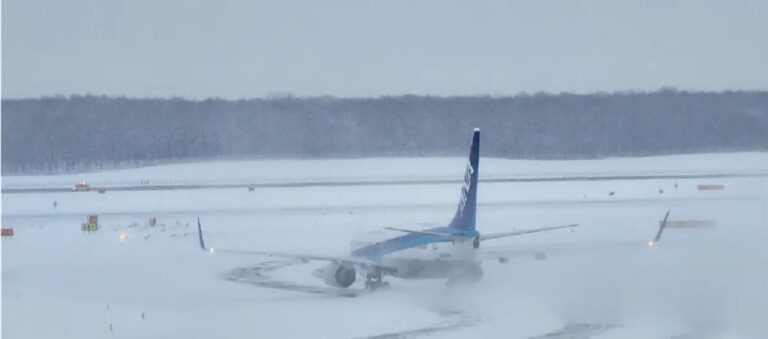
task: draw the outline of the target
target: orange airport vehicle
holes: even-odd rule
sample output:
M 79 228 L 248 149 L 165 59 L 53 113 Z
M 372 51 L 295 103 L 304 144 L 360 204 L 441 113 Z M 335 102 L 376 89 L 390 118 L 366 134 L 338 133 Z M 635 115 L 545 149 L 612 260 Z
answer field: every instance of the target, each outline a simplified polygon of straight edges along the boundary
M 666 228 L 707 228 L 716 227 L 716 222 L 712 220 L 669 220 L 666 224 Z M 663 221 L 659 223 L 659 227 L 662 225 Z
M 13 237 L 14 235 L 14 229 L 12 228 L 8 228 L 2 227 L 1 230 L 2 237 Z
M 724 185 L 720 184 L 702 184 L 697 186 L 698 191 L 721 191 L 725 189 Z

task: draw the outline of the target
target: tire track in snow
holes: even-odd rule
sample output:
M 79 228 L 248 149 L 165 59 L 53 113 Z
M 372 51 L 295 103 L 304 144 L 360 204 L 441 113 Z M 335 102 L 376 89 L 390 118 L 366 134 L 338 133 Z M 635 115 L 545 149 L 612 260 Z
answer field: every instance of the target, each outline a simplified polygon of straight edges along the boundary
M 566 325 L 562 328 L 556 331 L 550 332 L 539 336 L 531 337 L 528 339 L 587 339 L 599 336 L 612 329 L 619 327 L 618 325 L 603 324 L 575 323 Z
M 481 320 L 480 318 L 475 318 L 464 315 L 455 315 L 450 317 L 446 320 L 426 327 L 409 330 L 398 332 L 387 333 L 378 335 L 362 337 L 357 339 L 390 339 L 411 338 L 421 336 L 426 336 L 444 332 L 452 331 L 473 326 Z
M 276 280 L 271 278 L 270 273 L 282 268 L 305 263 L 299 260 L 288 260 L 284 261 L 270 261 L 262 262 L 250 267 L 233 268 L 225 277 L 226 280 L 253 285 L 261 287 L 314 294 L 326 295 L 338 297 L 355 297 L 372 292 L 365 289 L 355 288 L 348 288 L 344 289 L 331 287 L 321 287 Z M 445 320 L 428 326 L 399 332 L 386 333 L 363 337 L 359 339 L 377 339 L 410 338 L 435 334 L 473 326 L 480 321 L 480 318 L 474 318 L 462 313 L 441 313 Z
M 348 288 L 344 289 L 331 287 L 323 287 L 298 284 L 290 282 L 275 280 L 268 274 L 280 268 L 305 263 L 301 261 L 288 261 L 271 261 L 263 262 L 251 267 L 233 268 L 225 277 L 226 280 L 254 285 L 262 287 L 315 294 L 321 294 L 344 297 L 355 297 L 368 291 L 358 288 Z

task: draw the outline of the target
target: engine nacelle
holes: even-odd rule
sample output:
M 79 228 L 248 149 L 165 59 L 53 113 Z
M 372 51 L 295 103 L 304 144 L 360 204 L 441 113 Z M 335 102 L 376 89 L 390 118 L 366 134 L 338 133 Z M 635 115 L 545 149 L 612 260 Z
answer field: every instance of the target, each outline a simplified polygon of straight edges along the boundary
M 323 276 L 324 280 L 328 285 L 336 287 L 346 288 L 352 285 L 356 278 L 356 271 L 353 265 L 334 262 L 323 268 Z

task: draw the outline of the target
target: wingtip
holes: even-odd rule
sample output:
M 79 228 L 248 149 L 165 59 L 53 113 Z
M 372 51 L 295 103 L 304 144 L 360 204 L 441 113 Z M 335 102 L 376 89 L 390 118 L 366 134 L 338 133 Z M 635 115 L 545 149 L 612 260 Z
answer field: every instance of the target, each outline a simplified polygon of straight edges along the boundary
M 652 241 L 652 243 L 656 243 L 656 242 L 660 241 L 663 232 L 666 227 L 669 215 L 671 210 L 668 210 L 665 215 L 659 227 L 658 231 L 656 235 Z M 651 244 L 650 241 L 649 244 Z
M 199 243 L 199 244 L 202 250 L 206 251 L 208 250 L 205 245 L 203 236 L 202 232 L 202 228 L 201 223 L 199 218 L 197 218 L 198 233 Z

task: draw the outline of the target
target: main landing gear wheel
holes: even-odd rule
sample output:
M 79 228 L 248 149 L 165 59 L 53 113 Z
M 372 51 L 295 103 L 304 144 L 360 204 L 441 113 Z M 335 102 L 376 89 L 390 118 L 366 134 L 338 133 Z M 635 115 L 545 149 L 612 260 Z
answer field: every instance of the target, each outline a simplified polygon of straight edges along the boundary
M 382 275 L 380 271 L 375 272 L 366 274 L 366 280 L 365 285 L 366 289 L 372 290 L 377 290 L 383 288 L 389 288 L 390 286 L 389 282 L 382 281 Z

